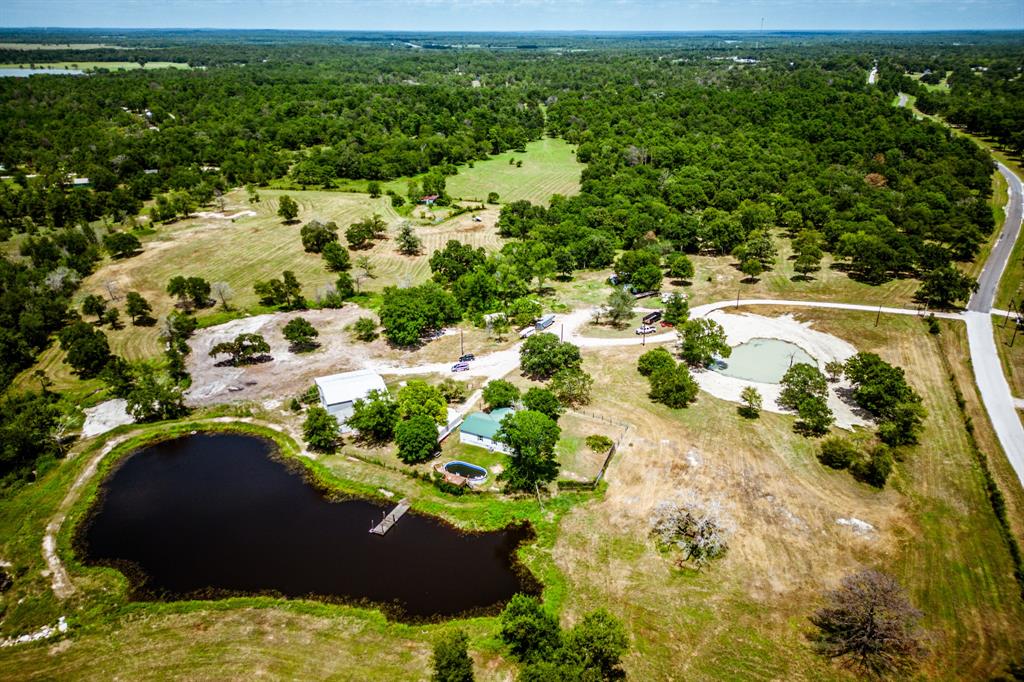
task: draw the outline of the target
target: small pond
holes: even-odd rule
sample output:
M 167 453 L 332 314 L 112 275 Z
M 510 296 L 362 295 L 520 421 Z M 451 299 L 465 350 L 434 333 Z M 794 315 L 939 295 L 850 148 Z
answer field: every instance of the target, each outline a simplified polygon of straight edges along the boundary
M 83 71 L 78 69 L 62 68 L 48 68 L 44 69 L 36 68 L 0 68 L 0 77 L 26 77 L 37 74 L 58 75 L 83 75 Z
M 275 446 L 264 439 L 235 434 L 199 434 L 147 446 L 127 457 L 102 484 L 99 499 L 75 538 L 77 547 L 86 564 L 114 566 L 128 574 L 134 600 L 213 598 L 242 594 L 269 594 L 381 605 L 392 616 L 413 620 L 489 610 L 504 603 L 516 592 L 534 592 L 536 583 L 513 559 L 517 545 L 532 534 L 528 528 L 514 528 L 488 533 L 464 533 L 436 519 L 408 513 L 383 537 L 368 532 L 391 506 L 363 500 L 329 501 L 292 467 L 274 458 Z
M 730 358 L 719 359 L 711 369 L 721 374 L 745 380 L 771 384 L 779 383 L 786 372 L 793 364 L 804 363 L 817 366 L 815 360 L 801 348 L 793 343 L 776 339 L 762 338 L 755 338 L 732 348 Z
M 444 465 L 444 469 L 450 473 L 465 477 L 471 481 L 481 481 L 487 478 L 488 474 L 487 470 L 479 466 L 469 463 L 461 461 L 450 461 Z

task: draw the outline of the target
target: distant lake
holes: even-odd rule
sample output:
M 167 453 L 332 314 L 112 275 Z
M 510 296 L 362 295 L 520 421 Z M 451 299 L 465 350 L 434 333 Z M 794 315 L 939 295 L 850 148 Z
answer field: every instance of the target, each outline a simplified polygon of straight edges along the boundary
M 39 69 L 27 68 L 0 68 L 0 77 L 26 77 L 36 74 L 61 75 L 84 75 L 83 71 L 78 69 L 58 68 Z
M 477 533 L 463 532 L 435 518 L 409 512 L 383 537 L 367 532 L 391 506 L 360 499 L 328 500 L 291 467 L 274 456 L 275 446 L 260 438 L 231 434 L 197 434 L 145 447 L 126 458 L 104 481 L 95 509 L 78 534 L 85 564 L 117 567 L 128 575 L 134 600 L 215 598 L 248 594 L 271 594 L 289 597 L 364 602 L 385 607 L 389 614 L 404 619 L 420 619 L 494 610 L 516 593 L 537 591 L 531 575 L 515 567 L 515 549 L 530 534 L 525 527 Z

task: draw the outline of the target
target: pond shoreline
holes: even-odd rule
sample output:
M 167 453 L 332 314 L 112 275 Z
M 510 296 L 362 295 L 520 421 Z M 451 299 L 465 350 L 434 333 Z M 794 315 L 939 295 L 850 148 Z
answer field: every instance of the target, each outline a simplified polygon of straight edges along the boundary
M 321 465 L 291 452 L 294 448 L 278 433 L 270 434 L 265 428 L 243 422 L 226 422 L 214 426 L 194 424 L 195 428 L 174 428 L 131 439 L 119 444 L 103 457 L 98 476 L 92 481 L 91 494 L 76 504 L 82 511 L 74 521 L 70 542 L 75 562 L 86 568 L 102 567 L 118 571 L 127 582 L 127 596 L 130 601 L 171 603 L 199 600 L 221 600 L 239 597 L 262 597 L 292 600 L 310 600 L 327 604 L 338 604 L 381 611 L 388 619 L 406 623 L 420 623 L 496 614 L 511 595 L 496 603 L 459 610 L 455 612 L 428 615 L 407 613 L 402 605 L 382 600 L 350 595 L 310 593 L 285 595 L 278 589 L 250 589 L 208 588 L 170 593 L 152 587 L 149 574 L 139 565 L 131 560 L 89 559 L 86 539 L 103 508 L 110 492 L 109 483 L 143 451 L 171 441 L 202 435 L 213 436 L 235 435 L 258 440 L 265 445 L 265 459 L 282 465 L 288 475 L 296 475 L 327 504 L 358 502 L 378 507 L 391 503 L 383 495 L 351 490 L 332 474 L 326 473 Z M 531 523 L 525 520 L 506 524 L 496 531 L 474 531 L 465 529 L 443 517 L 413 509 L 410 515 L 463 538 L 484 537 L 489 533 L 504 533 L 512 542 L 507 558 L 507 568 L 520 584 L 517 591 L 540 595 L 544 587 L 523 561 L 520 550 L 537 540 L 537 534 Z

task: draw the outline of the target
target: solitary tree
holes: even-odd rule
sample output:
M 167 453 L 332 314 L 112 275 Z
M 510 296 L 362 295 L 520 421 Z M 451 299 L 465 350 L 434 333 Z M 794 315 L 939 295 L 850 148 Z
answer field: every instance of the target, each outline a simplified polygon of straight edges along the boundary
M 303 436 L 310 448 L 316 451 L 325 452 L 334 452 L 339 436 L 337 419 L 321 406 L 314 406 L 309 408 L 306 418 L 303 424 Z
M 924 634 L 918 624 L 923 614 L 911 604 L 900 585 L 890 576 L 868 568 L 844 578 L 839 588 L 826 594 L 827 605 L 815 612 L 810 620 L 819 630 L 814 646 L 821 655 L 837 660 L 844 666 L 862 674 L 881 677 L 910 671 L 926 653 L 923 643 Z
M 691 494 L 680 499 L 664 501 L 656 505 L 651 517 L 651 531 L 656 543 L 661 547 L 682 550 L 681 562 L 691 562 L 699 567 L 724 554 L 727 550 L 731 528 L 716 501 L 708 502 Z
M 665 306 L 663 317 L 664 321 L 670 324 L 676 325 L 680 325 L 686 322 L 689 318 L 689 305 L 686 297 L 676 291 L 668 300 Z
M 225 354 L 229 355 L 229 364 L 237 366 L 238 365 L 251 364 L 270 351 L 270 347 L 262 335 L 251 333 L 241 333 L 231 341 L 222 342 L 213 346 L 208 354 L 212 357 Z
M 89 294 L 83 299 L 82 306 L 83 314 L 96 316 L 97 323 L 101 323 L 106 309 L 106 302 L 101 296 L 94 294 Z
M 825 434 L 834 421 L 834 416 L 824 397 L 816 396 L 808 396 L 797 405 L 798 420 L 796 424 L 796 429 L 809 435 L 820 436 Z
M 321 255 L 326 265 L 327 269 L 333 272 L 343 272 L 351 269 L 351 259 L 348 251 L 339 241 L 331 241 L 322 248 Z
M 235 296 L 232 287 L 226 282 L 220 281 L 218 282 L 214 282 L 211 286 L 211 292 L 221 303 L 222 307 L 227 311 L 230 307 L 228 302 Z
M 435 642 L 432 659 L 433 672 L 431 678 L 431 682 L 473 682 L 474 678 L 472 660 L 468 653 L 468 638 L 463 630 L 453 630 L 445 633 Z
M 568 342 L 561 342 L 553 333 L 535 333 L 526 340 L 520 350 L 520 364 L 524 373 L 534 378 L 541 379 L 549 378 L 557 372 L 566 368 L 579 368 L 583 362 L 578 347 Z
M 141 243 L 137 237 L 127 232 L 117 232 L 104 236 L 103 245 L 114 258 L 125 258 L 133 255 L 141 250 Z
M 687 281 L 693 278 L 695 270 L 692 261 L 684 254 L 678 253 L 668 257 L 668 275 L 675 279 Z
M 631 318 L 634 312 L 635 300 L 633 296 L 623 288 L 617 286 L 610 295 L 607 304 L 607 313 L 614 326 L 620 326 Z
M 500 479 L 506 482 L 506 489 L 510 491 L 534 491 L 538 485 L 547 483 L 554 480 L 558 474 L 559 466 L 553 452 L 560 436 L 560 428 L 549 416 L 529 410 L 522 410 L 508 415 L 503 419 L 495 439 L 511 448 L 512 456 L 508 457 L 506 469 L 499 475 Z
M 593 383 L 593 378 L 579 367 L 571 366 L 560 370 L 553 375 L 549 384 L 550 389 L 562 404 L 571 407 L 585 405 L 590 402 Z
M 152 319 L 151 315 L 152 309 L 148 301 L 137 292 L 129 291 L 126 296 L 125 311 L 130 316 L 133 325 L 148 323 L 152 323 Z
M 977 280 L 963 273 L 952 265 L 945 265 L 934 269 L 926 274 L 923 279 L 922 284 L 916 294 L 916 298 L 927 305 L 935 307 L 948 308 L 961 301 L 966 302 L 978 287 Z
M 300 237 L 304 250 L 311 253 L 321 253 L 327 245 L 338 241 L 337 232 L 337 225 L 332 221 L 324 224 L 316 220 L 312 220 L 301 228 L 300 233 Z
M 688 366 L 683 363 L 677 363 L 674 367 L 659 369 L 650 376 L 650 388 L 649 397 L 654 401 L 675 409 L 684 408 L 696 400 L 699 388 L 696 382 L 692 377 Z
M 680 333 L 681 338 L 680 349 L 682 357 L 690 364 L 696 366 L 709 366 L 716 357 L 728 358 L 731 354 L 731 347 L 727 344 L 725 332 L 721 325 L 705 317 L 686 321 Z
M 405 255 L 415 255 L 419 254 L 422 248 L 422 240 L 415 232 L 411 224 L 407 221 L 402 223 L 396 240 L 399 252 Z
M 279 201 L 278 216 L 281 217 L 286 224 L 290 224 L 297 218 L 299 211 L 298 205 L 289 195 L 282 195 Z
M 741 398 L 742 404 L 739 411 L 742 416 L 753 419 L 758 417 L 762 406 L 762 397 L 759 391 L 752 386 L 745 386 L 741 392 Z
M 777 402 L 781 406 L 793 410 L 798 410 L 799 406 L 808 398 L 815 397 L 824 399 L 828 390 L 826 378 L 815 366 L 805 363 L 797 363 L 790 367 L 784 375 L 780 382 L 782 388 Z
M 641 355 L 638 361 L 637 369 L 641 375 L 649 377 L 657 371 L 663 369 L 671 369 L 676 366 L 676 362 L 669 351 L 663 348 L 659 347 L 651 350 Z
M 111 358 L 109 347 L 105 334 L 84 321 L 77 321 L 70 324 L 60 331 L 58 336 L 62 350 L 66 352 L 65 361 L 83 378 L 90 378 L 97 376 Z
M 301 317 L 298 317 L 289 321 L 283 328 L 283 335 L 286 340 L 289 341 L 293 349 L 300 352 L 311 350 L 318 345 L 315 340 L 319 335 L 318 330 L 307 320 Z
M 415 414 L 409 418 L 399 421 L 395 427 L 395 441 L 398 447 L 397 457 L 406 464 L 414 464 L 428 460 L 438 449 L 437 437 L 438 438 L 437 423 L 427 414 Z
M 828 376 L 828 380 L 833 383 L 838 382 L 842 377 L 844 373 L 844 362 L 837 360 L 831 360 L 825 364 L 825 370 Z

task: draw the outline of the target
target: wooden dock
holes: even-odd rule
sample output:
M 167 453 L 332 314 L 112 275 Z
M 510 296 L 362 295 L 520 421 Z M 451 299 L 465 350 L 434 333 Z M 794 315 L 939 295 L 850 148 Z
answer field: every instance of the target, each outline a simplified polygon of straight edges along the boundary
M 371 528 L 369 532 L 375 534 L 384 536 L 410 508 L 410 504 L 407 499 L 403 498 L 383 519 L 380 523 Z

